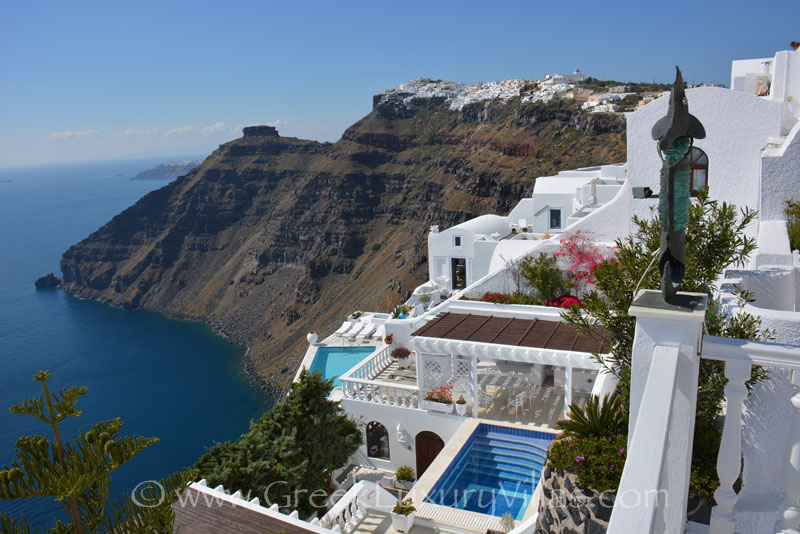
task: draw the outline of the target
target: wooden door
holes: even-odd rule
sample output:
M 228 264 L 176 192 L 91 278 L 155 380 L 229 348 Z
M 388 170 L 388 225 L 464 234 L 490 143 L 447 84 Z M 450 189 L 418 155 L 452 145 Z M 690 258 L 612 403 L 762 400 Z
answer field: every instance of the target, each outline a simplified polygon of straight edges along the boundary
M 444 442 L 439 436 L 432 432 L 428 431 L 424 431 L 417 434 L 415 441 L 416 449 L 417 479 L 420 478 L 444 447 Z

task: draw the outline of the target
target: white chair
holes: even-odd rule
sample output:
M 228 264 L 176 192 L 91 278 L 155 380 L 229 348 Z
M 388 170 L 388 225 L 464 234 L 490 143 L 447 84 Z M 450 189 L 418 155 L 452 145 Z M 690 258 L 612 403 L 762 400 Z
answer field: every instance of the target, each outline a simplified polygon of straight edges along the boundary
M 494 398 L 486 393 L 483 389 L 478 389 L 478 400 L 479 406 L 484 408 L 488 411 L 494 407 Z
M 384 339 L 385 335 L 385 325 L 381 324 L 372 335 L 372 338 L 379 341 Z
M 346 321 L 333 333 L 336 335 L 342 335 L 344 334 L 353 326 L 354 322 L 352 321 Z
M 367 323 L 367 325 L 356 337 L 356 339 L 361 340 L 365 340 L 373 334 L 376 329 L 375 325 L 372 323 Z
M 356 338 L 357 335 L 363 330 L 367 327 L 367 323 L 362 322 L 358 322 L 353 329 L 349 332 L 348 332 L 347 336 L 351 338 Z
M 515 408 L 515 415 L 517 419 L 519 418 L 520 410 L 522 410 L 524 402 L 525 402 L 526 394 L 524 391 L 515 396 L 514 399 L 510 398 L 507 404 L 507 409 Z

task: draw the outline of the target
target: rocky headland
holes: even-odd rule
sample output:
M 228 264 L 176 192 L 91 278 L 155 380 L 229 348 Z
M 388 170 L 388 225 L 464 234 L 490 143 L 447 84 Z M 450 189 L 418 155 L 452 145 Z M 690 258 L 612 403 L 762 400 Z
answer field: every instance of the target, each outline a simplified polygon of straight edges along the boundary
M 346 130 L 339 142 L 327 143 L 283 137 L 272 126 L 245 127 L 243 137 L 222 145 L 188 174 L 152 192 L 64 253 L 61 263 L 64 289 L 121 307 L 154 309 L 176 317 L 203 321 L 248 349 L 246 365 L 252 376 L 278 390 L 290 380 L 304 351 L 306 331 L 326 333 L 338 326 L 349 312 L 360 309 L 388 311 L 427 278 L 427 230 L 433 223 L 445 228 L 484 213 L 505 213 L 532 191 L 535 177 L 570 168 L 625 161 L 625 124 L 622 115 L 583 112 L 575 102 L 558 98 L 526 100 L 525 84 L 518 84 L 518 90 L 452 104 L 452 97 L 432 90 L 425 94 L 394 90 L 374 96 L 372 112 Z

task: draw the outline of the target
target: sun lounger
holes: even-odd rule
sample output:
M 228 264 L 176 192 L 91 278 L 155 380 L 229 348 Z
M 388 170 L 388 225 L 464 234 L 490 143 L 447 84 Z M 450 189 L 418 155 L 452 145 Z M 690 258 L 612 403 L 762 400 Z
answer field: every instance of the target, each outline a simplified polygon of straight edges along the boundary
M 346 321 L 333 333 L 336 335 L 342 335 L 346 333 L 347 331 L 351 329 L 354 323 L 353 321 Z
M 371 336 L 376 329 L 376 325 L 372 323 L 367 323 L 367 325 L 356 337 L 356 339 L 365 340 Z
M 347 333 L 347 337 L 356 338 L 356 337 L 363 329 L 367 327 L 367 323 L 361 322 L 360 322 L 355 325 L 353 329 Z
M 380 325 L 372 335 L 372 339 L 380 341 L 385 337 L 385 325 Z

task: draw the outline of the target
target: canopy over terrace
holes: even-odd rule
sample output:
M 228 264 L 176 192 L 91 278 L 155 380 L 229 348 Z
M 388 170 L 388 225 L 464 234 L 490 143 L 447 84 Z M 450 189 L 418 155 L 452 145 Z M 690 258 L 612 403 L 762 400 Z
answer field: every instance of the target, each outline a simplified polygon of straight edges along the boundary
M 579 334 L 574 325 L 559 321 L 502 317 L 444 312 L 412 333 L 413 344 L 418 353 L 418 384 L 421 389 L 431 389 L 445 382 L 453 385 L 457 393 L 472 395 L 474 400 L 478 398 L 477 360 L 496 360 L 531 364 L 559 366 L 565 368 L 565 406 L 571 402 L 573 369 L 599 370 L 601 366 L 593 357 L 594 353 L 607 354 L 609 349 L 604 331 L 599 330 L 593 335 Z M 473 402 L 473 415 L 477 416 L 477 404 Z

